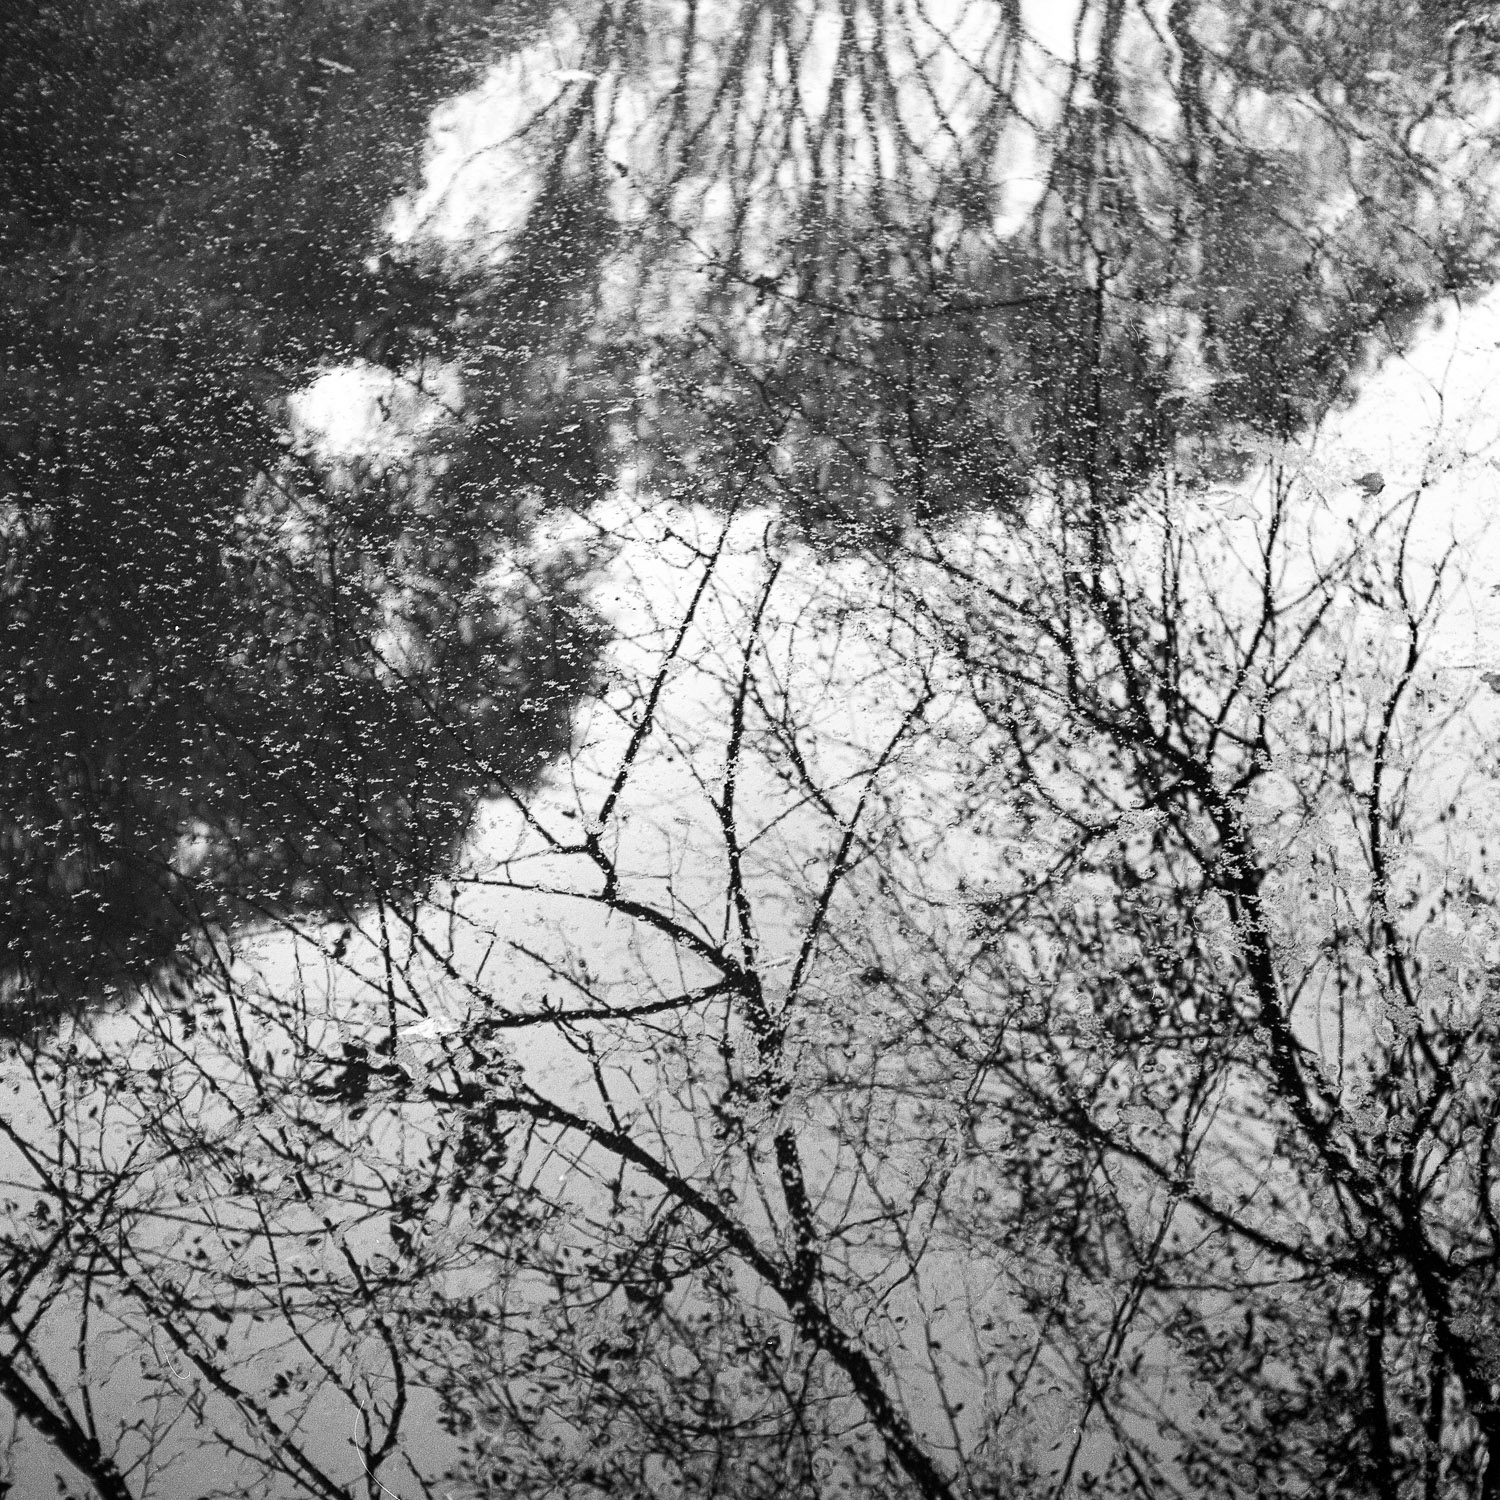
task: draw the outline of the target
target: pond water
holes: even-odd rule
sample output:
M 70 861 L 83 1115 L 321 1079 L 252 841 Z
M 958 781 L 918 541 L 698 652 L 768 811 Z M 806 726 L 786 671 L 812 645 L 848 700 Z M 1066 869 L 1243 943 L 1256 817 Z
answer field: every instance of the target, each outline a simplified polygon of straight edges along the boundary
M 501 1497 L 1500 1496 L 1498 709 L 1495 26 L 1480 7 L 1186 0 L 537 3 L 23 4 L 0 24 L 0 873 L 0 1397 L 10 1417 L 0 1487 L 22 1496 Z

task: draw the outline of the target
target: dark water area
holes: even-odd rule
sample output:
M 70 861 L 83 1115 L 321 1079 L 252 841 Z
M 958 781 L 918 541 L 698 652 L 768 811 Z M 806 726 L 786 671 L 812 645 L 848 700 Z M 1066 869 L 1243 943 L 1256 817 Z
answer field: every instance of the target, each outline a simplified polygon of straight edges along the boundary
M 569 712 L 593 674 L 601 635 L 578 591 L 578 568 L 557 557 L 505 594 L 487 587 L 495 562 L 525 545 L 524 501 L 577 500 L 603 483 L 596 454 L 538 440 L 547 416 L 524 405 L 476 437 L 452 430 L 394 460 L 322 458 L 298 442 L 286 398 L 320 369 L 359 358 L 419 381 L 421 363 L 454 358 L 462 283 L 373 252 L 381 207 L 420 144 L 431 104 L 479 63 L 497 27 L 459 6 L 353 16 L 336 6 L 300 11 L 82 6 L 14 9 L 6 23 L 5 257 L 4 828 L 0 869 L 0 982 L 17 1024 L 159 975 L 204 929 L 294 911 L 345 915 L 382 890 L 418 890 L 443 868 L 490 783 L 524 785 L 567 740 Z M 530 293 L 559 295 L 568 273 L 553 260 Z M 518 381 L 544 350 L 504 351 Z M 545 332 L 566 343 L 566 318 L 554 314 Z
M 473 0 L 15 0 L 0 17 L 0 1394 L 0 1493 L 157 1497 L 942 1497 L 1500 1497 L 1500 1034 L 1491 514 L 1498 22 L 1481 4 L 1264 0 L 505 4 Z

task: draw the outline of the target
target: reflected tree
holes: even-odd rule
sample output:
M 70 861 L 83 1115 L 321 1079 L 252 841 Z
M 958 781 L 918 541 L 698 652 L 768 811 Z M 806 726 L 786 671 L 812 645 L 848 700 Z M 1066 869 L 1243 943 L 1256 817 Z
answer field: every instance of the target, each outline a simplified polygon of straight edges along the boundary
M 485 1436 L 473 1472 L 494 1492 L 765 1493 L 1028 1493 L 1489 1495 L 1496 1405 L 1493 1062 L 1487 769 L 1472 775 L 1474 689 L 1429 642 L 1455 578 L 1412 555 L 1420 489 L 1350 531 L 1280 463 L 1241 530 L 1164 494 L 1156 511 L 1084 536 L 1043 525 L 913 546 L 891 591 L 872 604 L 872 578 L 809 607 L 768 559 L 739 601 L 743 657 L 694 661 L 722 684 L 722 750 L 660 719 L 653 730 L 718 773 L 699 783 L 721 876 L 695 886 L 683 831 L 677 860 L 630 861 L 629 777 L 611 782 L 599 828 L 572 857 L 601 871 L 592 899 L 642 933 L 618 977 L 561 946 L 527 953 L 574 994 L 579 1022 L 553 1016 L 593 1072 L 591 1108 L 521 1075 L 505 1108 L 572 1141 L 573 1234 L 541 1264 L 520 1257 L 491 1318 L 514 1317 L 515 1345 L 480 1339 L 491 1395 L 477 1410 L 472 1366 L 450 1391 Z M 664 936 L 704 967 L 700 987 L 643 998 L 645 935 Z M 820 608 L 822 655 L 786 653 L 784 622 Z M 863 759 L 827 727 L 829 700 L 855 693 Z M 634 1378 L 617 1398 L 609 1372 L 621 1360 Z
M 389 382 L 415 384 L 420 411 L 462 347 L 463 282 L 383 242 L 380 219 L 390 196 L 410 178 L 432 105 L 535 23 L 513 7 L 499 20 L 484 6 L 75 5 L 10 7 L 4 25 L 4 314 L 6 437 L 3 526 L 5 776 L 0 961 L 9 1013 L 19 1019 L 139 981 L 203 925 L 289 907 L 336 913 L 382 889 L 415 889 L 443 863 L 485 784 L 526 779 L 566 738 L 568 703 L 588 681 L 599 637 L 559 559 L 497 596 L 490 575 L 526 541 L 537 511 L 539 477 L 508 463 L 479 473 L 464 421 L 378 464 L 328 463 L 298 443 L 287 397 L 324 367 L 354 359 Z M 577 452 L 576 494 L 598 482 L 594 455 Z
M 90 245 L 169 233 L 178 197 L 152 186 L 128 227 L 75 232 L 39 200 L 7 243 L 17 366 L 43 368 L 44 261 L 83 265 L 71 350 L 77 424 L 16 428 L 6 536 L 7 626 L 22 643 L 6 837 L 11 967 L 39 1000 L 145 972 L 191 931 L 195 958 L 125 1009 L 17 1037 L 8 1066 L 2 1388 L 16 1414 L 98 1493 L 570 1496 L 1497 1495 L 1494 946 L 1483 691 L 1433 643 L 1464 559 L 1424 551 L 1438 451 L 1412 482 L 1334 487 L 1317 467 L 1322 425 L 1443 298 L 1460 307 L 1487 282 L 1491 25 L 1475 7 L 1087 3 L 1061 31 L 1010 5 L 574 9 L 502 35 L 526 110 L 508 146 L 533 169 L 523 213 L 459 245 L 422 232 L 376 261 L 368 204 L 333 257 L 352 290 L 280 322 L 275 297 L 202 303 L 230 319 L 159 388 L 233 406 L 226 436 L 148 421 L 143 370 L 93 354 L 104 295 Z M 463 405 L 408 457 L 353 462 L 298 444 L 280 401 L 322 361 L 357 357 L 410 384 L 445 362 Z M 611 558 L 608 673 L 580 555 L 532 550 L 537 516 L 568 512 Z M 297 76 L 310 101 L 366 86 L 360 62 L 318 32 Z M 266 224 L 306 225 L 323 188 L 268 167 Z M 356 170 L 354 125 L 307 137 L 306 172 Z M 270 329 L 273 379 L 243 374 L 233 318 Z M 100 373 L 132 369 L 117 410 Z
M 1466 774 L 1475 740 L 1462 724 L 1474 691 L 1432 644 L 1454 557 L 1417 567 L 1411 546 L 1427 482 L 1354 530 L 1354 544 L 1330 545 L 1333 518 L 1289 468 L 1273 464 L 1259 513 L 1232 539 L 1222 520 L 1180 522 L 1168 500 L 1094 571 L 1097 538 L 960 556 L 943 546 L 930 560 L 968 580 L 961 609 L 937 612 L 993 734 L 980 780 L 1005 765 L 1003 820 L 1032 846 L 1028 863 L 977 899 L 969 964 L 983 976 L 984 1015 L 949 1005 L 916 1012 L 924 1035 L 948 1030 L 983 1089 L 985 1132 L 1024 1158 L 994 1232 L 1060 1268 L 1046 1298 L 1047 1340 L 1078 1391 L 1083 1422 L 1063 1472 L 1082 1462 L 1090 1417 L 1116 1433 L 1131 1472 L 1159 1486 L 1165 1435 L 1181 1447 L 1177 1485 L 1190 1493 L 1491 1494 L 1496 1410 L 1490 1132 L 1493 1012 L 1487 974 L 1487 792 Z M 1239 557 L 1248 559 L 1234 608 L 1224 607 Z M 1047 587 L 1029 571 L 1046 554 Z M 1129 1456 L 1129 1435 L 1154 1433 Z
M 1432 301 L 1485 286 L 1494 251 L 1484 191 L 1470 170 L 1489 152 L 1482 114 L 1493 85 L 1488 21 L 1471 7 L 1080 3 L 1071 26 L 998 0 L 953 12 L 916 5 L 603 8 L 571 51 L 599 156 L 619 174 L 614 212 L 637 232 L 619 342 L 646 345 L 649 392 L 638 435 L 668 481 L 745 474 L 830 541 L 845 529 L 856 545 L 908 518 L 1016 506 L 1040 472 L 1084 483 L 1102 507 L 1120 502 L 1165 461 L 1234 466 L 1241 441 L 1297 433 L 1347 397 L 1375 348 L 1400 346 Z

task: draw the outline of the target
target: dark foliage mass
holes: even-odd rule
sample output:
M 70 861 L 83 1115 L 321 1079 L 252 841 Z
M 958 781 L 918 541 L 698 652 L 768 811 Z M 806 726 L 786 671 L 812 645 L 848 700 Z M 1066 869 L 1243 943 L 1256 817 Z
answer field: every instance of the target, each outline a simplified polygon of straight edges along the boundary
M 8 6 L 0 27 L 0 174 L 4 445 L 4 786 L 0 827 L 0 968 L 10 1005 L 50 1004 L 143 976 L 203 920 L 293 906 L 335 911 L 385 885 L 420 887 L 454 845 L 485 782 L 525 781 L 567 734 L 568 702 L 589 679 L 596 640 L 558 569 L 509 600 L 488 596 L 483 581 L 498 552 L 521 537 L 515 502 L 533 477 L 505 467 L 478 480 L 462 440 L 405 461 L 331 468 L 293 450 L 285 400 L 320 368 L 359 359 L 415 380 L 423 363 L 455 357 L 460 284 L 389 254 L 378 232 L 385 203 L 414 177 L 430 108 L 537 23 L 521 8 L 447 4 L 80 4 Z

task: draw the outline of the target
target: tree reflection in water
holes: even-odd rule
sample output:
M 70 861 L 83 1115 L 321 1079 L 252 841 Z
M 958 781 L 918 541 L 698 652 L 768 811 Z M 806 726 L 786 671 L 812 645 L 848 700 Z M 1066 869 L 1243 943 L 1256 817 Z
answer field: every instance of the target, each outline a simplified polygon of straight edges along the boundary
M 40 85 L 9 115 L 27 221 L 4 229 L 15 408 L 6 510 L 8 983 L 40 1007 L 192 958 L 129 1010 L 29 1033 L 14 1050 L 0 1389 L 32 1432 L 105 1496 L 163 1493 L 169 1459 L 228 1494 L 765 1495 L 1499 1495 L 1491 793 L 1480 644 L 1457 660 L 1439 623 L 1480 554 L 1431 548 L 1446 473 L 1481 482 L 1439 398 L 1390 455 L 1341 453 L 1338 424 L 1379 365 L 1493 284 L 1494 25 L 1478 6 L 1082 1 L 1066 19 L 1015 6 L 745 3 L 574 7 L 491 24 L 457 4 L 401 15 L 184 10 L 142 93 L 88 73 L 136 135 L 103 189 L 81 147 L 68 203 L 40 192 L 67 111 Z M 288 396 L 320 368 L 357 359 L 462 395 L 406 458 L 353 461 L 289 440 Z M 411 142 L 463 56 L 498 70 L 445 117 L 460 176 L 399 201 L 384 138 Z M 215 25 L 281 59 L 280 91 L 190 89 L 250 73 Z M 564 514 L 590 550 L 543 551 Z
M 556 554 L 497 591 L 495 569 L 526 552 L 539 509 L 595 495 L 604 481 L 597 451 L 571 443 L 566 478 L 517 465 L 509 448 L 479 459 L 461 416 L 394 461 L 325 463 L 292 441 L 288 382 L 356 354 L 401 383 L 438 377 L 459 346 L 463 284 L 370 251 L 381 207 L 443 86 L 478 64 L 497 38 L 478 9 L 444 5 L 351 17 L 328 5 L 287 20 L 271 10 L 166 6 L 158 13 L 79 4 L 59 10 L 20 7 L 6 23 L 19 103 L 6 114 L 5 172 L 18 209 L 5 224 L 8 490 L 3 532 L 5 777 L 0 851 L 0 981 L 12 1027 L 188 961 L 183 940 L 231 923 L 299 912 L 347 918 L 380 893 L 419 893 L 454 854 L 480 795 L 497 785 L 524 786 L 567 741 L 570 710 L 591 680 L 601 636 L 580 595 L 584 560 Z M 572 225 L 533 277 L 554 308 L 543 336 L 503 352 L 522 377 L 570 340 L 565 298 L 591 251 Z M 55 81 L 77 75 L 88 83 L 81 101 Z

